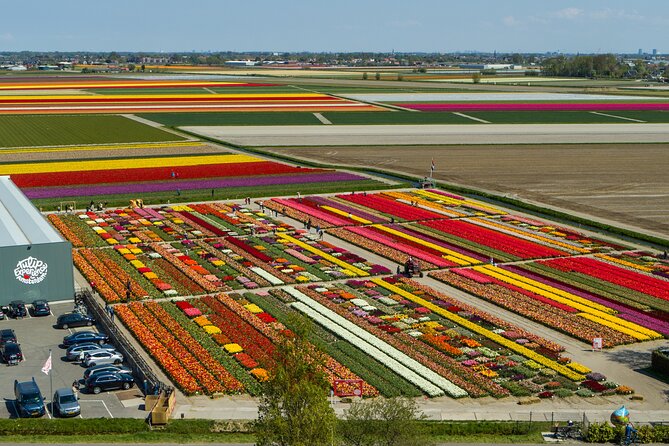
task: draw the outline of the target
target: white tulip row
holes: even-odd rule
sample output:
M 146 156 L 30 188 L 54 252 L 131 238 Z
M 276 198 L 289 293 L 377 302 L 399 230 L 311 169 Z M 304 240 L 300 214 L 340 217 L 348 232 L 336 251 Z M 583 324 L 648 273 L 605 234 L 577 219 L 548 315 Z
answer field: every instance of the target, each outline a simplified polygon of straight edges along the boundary
M 281 285 L 285 284 L 285 282 L 278 278 L 274 276 L 270 273 L 259 267 L 250 267 L 249 269 L 265 279 L 270 282 L 271 285 Z
M 420 388 L 430 396 L 439 396 L 446 393 L 454 397 L 468 396 L 467 392 L 399 350 L 361 328 L 292 287 L 285 287 L 284 290 L 300 302 L 291 304 L 297 309 L 313 319 L 318 323 L 362 350 Z

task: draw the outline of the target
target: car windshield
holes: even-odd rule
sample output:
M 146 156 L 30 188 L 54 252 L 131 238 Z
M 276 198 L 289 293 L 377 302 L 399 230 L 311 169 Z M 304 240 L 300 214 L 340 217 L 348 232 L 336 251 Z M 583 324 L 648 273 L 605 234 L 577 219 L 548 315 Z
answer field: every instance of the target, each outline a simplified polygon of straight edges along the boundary
M 60 403 L 63 404 L 68 403 L 72 403 L 77 401 L 75 396 L 71 394 L 67 395 L 64 395 L 59 398 Z
M 40 395 L 37 393 L 30 393 L 32 394 L 28 394 L 24 395 L 23 400 L 22 398 L 23 403 L 29 403 L 27 404 L 34 403 L 40 403 L 41 401 Z

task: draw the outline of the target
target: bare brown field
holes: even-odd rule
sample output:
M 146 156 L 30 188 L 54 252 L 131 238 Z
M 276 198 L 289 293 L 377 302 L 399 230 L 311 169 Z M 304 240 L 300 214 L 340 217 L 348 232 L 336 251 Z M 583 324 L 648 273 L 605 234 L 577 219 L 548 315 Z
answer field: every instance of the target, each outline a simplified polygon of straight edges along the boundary
M 580 145 L 576 144 L 506 145 L 411 146 L 337 147 L 306 148 L 302 147 L 265 149 L 273 152 L 329 163 L 373 167 L 420 176 L 428 175 L 432 158 L 436 164 L 435 179 L 486 190 L 524 200 L 548 205 L 603 220 L 615 222 L 619 226 L 641 229 L 665 237 L 669 236 L 669 144 L 610 144 Z

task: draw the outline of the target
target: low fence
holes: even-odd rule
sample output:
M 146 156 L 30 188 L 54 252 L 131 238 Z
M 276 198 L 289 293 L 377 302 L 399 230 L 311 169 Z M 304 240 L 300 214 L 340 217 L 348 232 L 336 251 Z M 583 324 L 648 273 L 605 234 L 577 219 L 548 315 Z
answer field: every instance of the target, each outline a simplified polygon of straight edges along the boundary
M 111 317 L 89 290 L 77 290 L 75 298 L 83 301 L 92 315 L 96 320 L 101 329 L 108 335 L 119 352 L 123 354 L 125 361 L 138 381 L 139 386 L 145 394 L 157 394 L 159 393 L 168 394 L 172 393 L 173 388 L 160 381 L 151 368 L 142 358 L 125 336 L 112 321 Z

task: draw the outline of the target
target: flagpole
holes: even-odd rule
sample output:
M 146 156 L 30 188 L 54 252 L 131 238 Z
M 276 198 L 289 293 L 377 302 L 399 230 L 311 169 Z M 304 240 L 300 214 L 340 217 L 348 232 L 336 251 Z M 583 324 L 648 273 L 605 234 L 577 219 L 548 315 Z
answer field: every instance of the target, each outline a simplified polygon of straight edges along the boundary
M 53 413 L 53 405 L 54 407 L 53 400 L 53 378 L 52 380 L 53 374 L 51 369 L 49 370 L 50 386 L 50 392 L 49 399 L 51 402 L 51 410 Z M 51 359 L 52 355 L 52 351 L 53 350 L 49 349 L 49 359 Z

